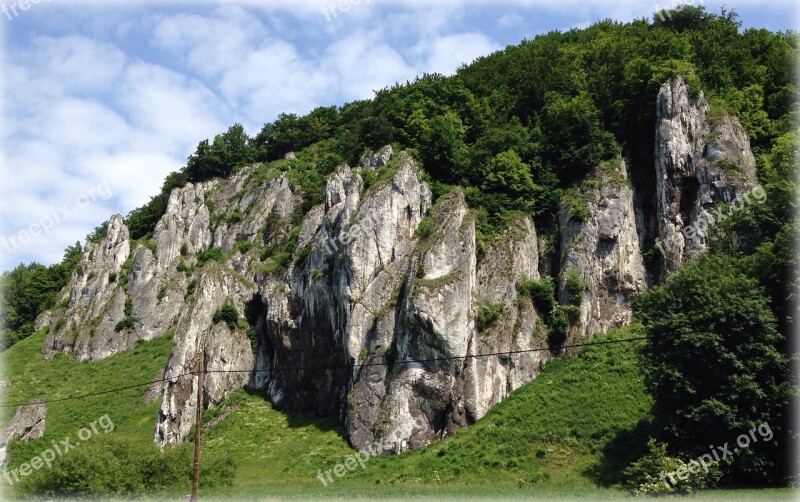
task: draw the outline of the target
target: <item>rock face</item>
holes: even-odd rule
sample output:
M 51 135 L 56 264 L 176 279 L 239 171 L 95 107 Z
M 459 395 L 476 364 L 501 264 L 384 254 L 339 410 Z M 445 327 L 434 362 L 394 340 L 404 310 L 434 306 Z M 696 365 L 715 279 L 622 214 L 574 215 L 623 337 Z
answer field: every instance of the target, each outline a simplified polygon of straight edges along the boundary
M 661 87 L 657 100 L 656 146 L 655 159 L 658 205 L 658 229 L 663 258 L 662 270 L 665 275 L 673 273 L 688 261 L 695 258 L 707 248 L 707 227 L 715 222 L 710 210 L 718 202 L 729 203 L 756 185 L 755 162 L 748 139 L 737 119 L 721 113 L 711 114 L 709 105 L 701 93 L 695 98 L 691 96 L 683 79 L 679 77 Z
M 202 389 L 204 406 L 217 406 L 232 392 L 245 386 L 262 391 L 279 409 L 307 415 L 334 417 L 344 423 L 352 444 L 362 450 L 380 443 L 385 453 L 426 445 L 476 421 L 516 389 L 535 378 L 550 353 L 544 315 L 518 288 L 547 274 L 557 278 L 557 297 L 570 316 L 570 336 L 578 340 L 629 323 L 631 298 L 648 287 L 641 247 L 653 234 L 645 226 L 623 160 L 604 163 L 562 205 L 556 242 L 539 235 L 530 217 L 517 216 L 479 251 L 474 219 L 459 188 L 435 202 L 419 168 L 407 154 L 387 148 L 365 154 L 357 167 L 339 166 L 318 193 L 299 182 L 316 161 L 300 151 L 274 163 L 247 166 L 227 179 L 190 184 L 172 191 L 166 211 L 151 237 L 134 241 L 120 216 L 110 218 L 104 237 L 85 246 L 83 256 L 56 308 L 41 315 L 36 325 L 50 328 L 42 351 L 47 355 L 66 351 L 81 360 L 97 360 L 134 347 L 138 342 L 165 335 L 173 336 L 172 353 L 164 368 L 165 383 L 152 386 L 145 399 L 162 398 L 154 436 L 160 446 L 182 441 L 190 431 L 197 399 L 198 370 L 207 369 Z M 682 79 L 665 85 L 659 94 L 656 163 L 660 238 L 673 240 L 708 211 L 714 202 L 731 200 L 754 183 L 751 152 L 739 124 L 729 117 L 710 120 L 705 100 L 690 98 Z M 668 251 L 666 271 L 703 251 L 705 243 L 681 243 Z M 540 250 L 557 252 L 540 270 Z
M 634 296 L 647 288 L 647 279 L 641 251 L 643 233 L 638 231 L 634 203 L 634 192 L 629 182 L 625 161 L 619 160 L 610 162 L 596 169 L 572 197 L 567 198 L 560 209 L 561 251 L 561 273 L 559 279 L 559 299 L 562 304 L 570 304 L 570 297 L 578 296 L 580 300 L 570 312 L 572 332 L 580 336 L 602 334 L 613 328 L 625 326 L 631 321 L 632 313 L 630 305 Z
M 28 405 L 20 406 L 12 419 L 6 426 L 0 435 L 0 466 L 5 465 L 6 461 L 6 451 L 8 443 L 14 438 L 18 438 L 22 441 L 27 441 L 41 437 L 45 431 L 46 406 L 42 403 L 36 403 Z

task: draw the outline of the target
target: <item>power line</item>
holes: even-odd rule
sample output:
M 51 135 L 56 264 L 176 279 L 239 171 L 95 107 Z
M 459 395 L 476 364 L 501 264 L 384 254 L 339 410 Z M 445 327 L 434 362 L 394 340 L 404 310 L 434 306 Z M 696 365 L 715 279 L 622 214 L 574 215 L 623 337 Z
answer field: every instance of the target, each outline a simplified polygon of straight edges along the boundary
M 7 408 L 38 404 L 45 404 L 90 398 L 98 396 L 175 380 L 188 376 L 195 376 L 201 373 L 205 375 L 210 374 L 281 372 L 308 371 L 318 371 L 344 369 L 351 369 L 354 365 L 337 365 L 333 366 L 305 367 L 259 369 L 217 370 L 208 370 L 188 372 L 177 375 L 116 388 L 72 396 L 32 401 L 24 403 L 4 404 L 0 408 Z M 355 365 L 361 369 L 369 367 L 374 367 L 404 364 L 419 364 L 437 362 L 441 362 L 498 356 L 507 356 L 552 350 L 549 346 L 545 347 L 512 351 L 484 353 L 471 355 L 442 357 L 423 359 L 413 359 L 391 362 L 378 362 Z M 646 340 L 648 336 L 630 338 L 571 344 L 559 346 L 558 350 L 591 346 L 606 345 Z

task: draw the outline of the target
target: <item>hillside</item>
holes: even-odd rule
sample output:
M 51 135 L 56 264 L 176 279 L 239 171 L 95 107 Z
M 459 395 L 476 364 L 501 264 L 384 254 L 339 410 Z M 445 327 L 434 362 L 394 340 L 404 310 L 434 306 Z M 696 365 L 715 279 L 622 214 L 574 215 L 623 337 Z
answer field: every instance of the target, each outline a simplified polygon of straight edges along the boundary
M 484 496 L 568 498 L 590 496 L 593 500 L 623 497 L 621 491 L 598 487 L 618 482 L 618 466 L 629 462 L 644 447 L 650 405 L 636 364 L 641 341 L 589 346 L 577 356 L 559 358 L 546 365 L 539 378 L 519 389 L 473 426 L 432 446 L 395 456 L 374 458 L 329 486 L 322 486 L 316 473 L 330 469 L 356 453 L 343 437 L 344 430 L 333 421 L 310 419 L 277 411 L 261 394 L 237 392 L 223 406 L 226 418 L 204 431 L 203 462 L 226 455 L 236 459 L 229 486 L 218 486 L 205 493 L 212 497 L 241 499 L 271 496 L 307 498 L 350 496 Z M 160 369 L 159 361 L 168 353 L 168 337 L 144 343 L 135 350 L 96 363 L 79 364 L 64 356 L 46 363 L 37 352 L 43 336 L 39 333 L 2 354 L 0 361 L 13 374 L 50 374 L 59 377 L 33 381 L 23 378 L 12 379 L 8 388 L 9 399 L 46 392 L 48 396 L 59 397 L 88 393 L 141 380 Z M 48 408 L 49 429 L 42 438 L 26 443 L 15 443 L 11 453 L 13 458 L 26 458 L 49 445 L 51 440 L 75 435 L 76 430 L 111 409 L 116 431 L 139 443 L 146 443 L 152 434 L 150 415 L 156 403 L 141 404 L 147 386 L 103 396 L 55 403 Z M 90 462 L 74 484 L 100 480 L 91 470 L 92 460 L 109 444 L 100 436 L 81 446 L 81 461 Z M 161 495 L 186 493 L 190 487 L 191 456 L 170 459 L 184 476 L 176 478 Z M 775 490 L 762 492 L 711 493 L 702 498 L 790 499 L 793 492 Z M 107 481 L 131 476 L 119 465 L 110 465 L 101 470 Z M 638 330 L 625 330 L 596 340 L 602 342 L 637 337 Z M 20 484 L 5 496 L 25 493 L 32 485 Z M 213 423 L 215 414 L 205 413 L 204 422 Z
M 797 312 L 792 308 L 796 196 L 793 174 L 799 144 L 791 120 L 800 108 L 788 64 L 797 51 L 797 36 L 740 29 L 734 14 L 686 7 L 675 18 L 626 23 L 600 22 L 584 30 L 549 33 L 478 60 L 450 77 L 433 75 L 377 92 L 373 100 L 314 110 L 306 116 L 283 115 L 250 138 L 239 124 L 199 145 L 183 169 L 168 176 L 161 193 L 126 216 L 114 215 L 54 267 L 25 266 L 2 276 L 8 299 L 3 307 L 6 400 L 25 402 L 154 381 L 143 405 L 139 387 L 76 401 L 56 401 L 0 417 L 20 428 L 26 413 L 48 415 L 43 437 L 10 441 L 7 454 L 12 468 L 57 438 L 108 414 L 123 434 L 103 435 L 18 488 L 41 493 L 145 492 L 184 489 L 199 391 L 208 424 L 205 488 L 225 495 L 258 493 L 268 484 L 315 495 L 317 474 L 355 451 L 377 447 L 382 456 L 341 483 L 343 492 L 437 487 L 518 490 L 594 490 L 623 482 L 623 468 L 646 453 L 649 436 L 663 443 L 662 465 L 677 465 L 755 425 L 771 423 L 777 440 L 756 445 L 734 463 L 719 467 L 722 486 L 786 486 L 793 475 L 787 463 L 792 434 L 787 415 L 795 389 L 789 373 L 787 343 Z M 646 337 L 648 342 L 571 347 L 631 335 Z

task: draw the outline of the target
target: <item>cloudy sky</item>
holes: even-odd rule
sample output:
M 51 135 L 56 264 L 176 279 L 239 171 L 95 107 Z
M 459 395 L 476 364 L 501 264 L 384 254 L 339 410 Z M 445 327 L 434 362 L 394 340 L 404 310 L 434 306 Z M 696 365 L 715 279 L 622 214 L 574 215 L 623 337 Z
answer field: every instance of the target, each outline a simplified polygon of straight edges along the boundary
M 84 236 L 114 213 L 126 214 L 157 192 L 166 173 L 181 168 L 198 143 L 240 121 L 252 135 L 282 112 L 304 113 L 320 105 L 340 104 L 372 96 L 373 91 L 427 72 L 451 73 L 462 63 L 547 31 L 583 27 L 606 17 L 624 21 L 651 16 L 655 10 L 675 6 L 671 1 L 573 0 L 278 0 L 230 2 L 134 1 L 0 0 L 3 44 L 0 89 L 0 195 L 2 220 L 0 224 L 0 270 L 33 260 L 48 264 L 59 261 L 65 247 Z M 784 31 L 796 27 L 793 0 L 742 0 L 724 2 L 739 13 L 744 25 Z M 706 8 L 718 12 L 722 2 L 705 1 Z

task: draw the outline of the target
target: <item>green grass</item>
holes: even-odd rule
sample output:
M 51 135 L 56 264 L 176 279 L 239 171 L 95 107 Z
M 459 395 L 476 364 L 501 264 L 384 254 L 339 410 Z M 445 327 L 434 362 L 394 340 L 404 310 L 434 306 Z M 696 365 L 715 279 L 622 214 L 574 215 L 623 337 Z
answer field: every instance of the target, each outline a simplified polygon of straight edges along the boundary
M 607 486 L 644 438 L 651 401 L 645 392 L 636 364 L 636 350 L 641 342 L 589 346 L 580 354 L 549 361 L 538 378 L 515 392 L 474 425 L 428 447 L 395 456 L 371 458 L 365 465 L 324 487 L 317 478 L 318 471 L 326 472 L 355 454 L 345 438 L 343 428 L 337 421 L 301 417 L 279 412 L 258 393 L 236 392 L 221 407 L 204 412 L 204 420 L 212 424 L 204 431 L 201 461 L 228 456 L 237 464 L 232 486 L 207 489 L 201 494 L 210 499 L 339 498 L 459 499 L 534 498 L 545 500 L 608 500 L 628 497 L 624 492 Z M 79 363 L 63 354 L 47 362 L 40 354 L 44 333 L 37 333 L 0 355 L 10 383 L 5 390 L 6 403 L 92 392 L 152 379 L 163 366 L 170 351 L 171 335 L 141 344 L 133 350 L 95 363 Z M 48 404 L 46 436 L 26 444 L 13 442 L 9 450 L 12 468 L 48 447 L 51 440 L 75 435 L 78 429 L 107 413 L 117 426 L 113 436 L 142 445 L 151 443 L 158 403 L 140 404 L 144 387 L 77 401 Z M 762 490 L 710 491 L 697 496 L 705 500 L 790 500 L 794 490 Z M 611 340 L 638 335 L 635 327 L 596 340 Z M 14 410 L 4 410 L 3 425 Z M 12 492 L 3 495 L 18 498 L 21 494 Z
M 312 420 L 281 414 L 259 396 L 241 394 L 235 399 L 239 408 L 206 434 L 206 447 L 216 455 L 226 451 L 237 459 L 238 471 L 233 487 L 214 492 L 219 496 L 293 495 L 312 497 L 323 495 L 368 494 L 372 496 L 430 495 L 442 491 L 453 497 L 471 493 L 487 496 L 499 489 L 514 494 L 540 488 L 570 494 L 589 493 L 595 495 L 619 493 L 597 488 L 598 466 L 604 458 L 604 450 L 617 436 L 635 428 L 640 420 L 647 419 L 650 404 L 637 370 L 635 353 L 638 342 L 588 347 L 581 355 L 556 359 L 547 365 L 540 377 L 517 391 L 473 426 L 429 447 L 394 456 L 371 459 L 363 470 L 359 468 L 325 488 L 316 478 L 318 470 L 327 471 L 353 454 L 338 423 Z M 634 336 L 629 329 L 609 338 Z
M 4 369 L 8 386 L 3 390 L 4 404 L 27 402 L 38 399 L 54 399 L 89 393 L 151 381 L 166 364 L 171 350 L 171 336 L 165 336 L 139 345 L 134 349 L 97 362 L 82 363 L 67 355 L 60 354 L 50 360 L 45 360 L 41 353 L 45 331 L 39 331 L 0 355 L 0 364 Z M 47 403 L 45 436 L 25 443 L 14 441 L 9 445 L 9 466 L 16 466 L 49 447 L 52 440 L 61 440 L 69 436 L 74 440 L 79 429 L 107 414 L 115 425 L 115 435 L 128 437 L 137 441 L 152 441 L 159 402 L 141 405 L 141 399 L 148 387 L 143 387 L 106 394 L 95 398 Z M 4 426 L 15 413 L 16 408 L 1 408 L 0 425 Z
M 427 448 L 408 452 L 396 457 L 380 458 L 359 476 L 374 483 L 402 483 L 417 479 L 424 483 L 455 484 L 491 484 L 513 486 L 594 487 L 601 461 L 613 461 L 604 454 L 605 449 L 615 438 L 635 429 L 640 421 L 647 420 L 651 402 L 645 391 L 636 366 L 636 352 L 639 342 L 588 347 L 577 356 L 561 357 L 547 364 L 539 377 L 504 400 L 473 426 Z M 636 336 L 632 328 L 602 339 L 614 339 Z

